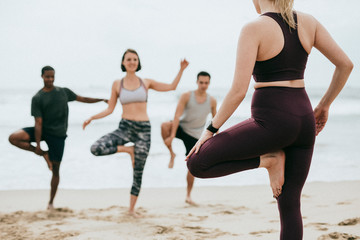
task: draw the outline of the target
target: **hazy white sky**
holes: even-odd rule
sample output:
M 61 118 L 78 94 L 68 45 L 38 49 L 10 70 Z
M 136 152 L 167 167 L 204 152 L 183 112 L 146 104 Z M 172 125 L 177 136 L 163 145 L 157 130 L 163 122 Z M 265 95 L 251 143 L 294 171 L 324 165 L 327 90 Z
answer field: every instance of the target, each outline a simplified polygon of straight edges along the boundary
M 170 0 L 104 0 L 100 1 L 92 0 L 0 0 L 0 80 L 3 87 L 20 87 L 34 89 L 41 87 L 40 70 L 45 65 L 52 65 L 56 70 L 56 84 L 60 86 L 89 86 L 109 88 L 113 80 L 119 78 L 123 75 L 120 69 L 120 59 L 126 48 L 135 48 L 138 52 L 144 69 L 139 72 L 139 76 L 170 82 L 175 76 L 179 68 L 180 59 L 186 57 L 190 64 L 180 85 L 181 88 L 192 88 L 197 72 L 207 70 L 213 77 L 212 85 L 229 87 L 233 78 L 237 39 L 242 26 L 248 21 L 257 17 L 251 0 L 184 0 L 180 1 Z M 359 57 L 360 49 L 359 44 L 360 30 L 358 25 L 360 18 L 356 6 L 360 5 L 360 0 L 338 1 L 334 0 L 295 0 L 297 10 L 311 13 L 324 24 L 333 36 L 349 55 L 356 65 L 360 62 Z M 315 51 L 310 58 L 306 77 L 307 85 L 327 86 L 332 74 L 333 66 Z M 359 72 L 356 67 L 349 82 L 349 86 L 359 86 Z

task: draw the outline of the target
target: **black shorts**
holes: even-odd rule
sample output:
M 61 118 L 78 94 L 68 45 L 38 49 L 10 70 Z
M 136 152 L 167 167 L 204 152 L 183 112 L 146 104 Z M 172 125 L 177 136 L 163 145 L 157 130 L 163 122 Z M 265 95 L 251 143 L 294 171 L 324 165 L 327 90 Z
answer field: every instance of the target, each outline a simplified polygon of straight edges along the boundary
M 176 138 L 177 138 L 181 139 L 184 143 L 186 150 L 186 154 L 184 155 L 188 155 L 191 150 L 194 146 L 198 140 L 198 139 L 195 138 L 191 136 L 184 132 L 184 131 L 179 125 L 176 134 Z
M 59 137 L 46 134 L 42 134 L 42 136 L 41 140 L 46 142 L 46 143 L 48 147 L 48 151 L 50 160 L 56 162 L 61 162 L 63 155 L 66 137 Z M 26 127 L 22 129 L 30 136 L 30 142 L 35 142 L 35 128 L 33 127 Z

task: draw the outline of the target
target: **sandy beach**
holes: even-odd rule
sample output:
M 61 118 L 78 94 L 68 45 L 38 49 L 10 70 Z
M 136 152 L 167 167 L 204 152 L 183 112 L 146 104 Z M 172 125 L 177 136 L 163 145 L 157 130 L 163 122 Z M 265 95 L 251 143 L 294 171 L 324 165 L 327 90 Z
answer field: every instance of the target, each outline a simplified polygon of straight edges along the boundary
M 159 188 L 155 189 L 147 188 L 142 190 L 138 204 L 138 212 L 144 216 L 139 220 L 127 216 L 129 189 L 83 190 L 72 190 L 60 189 L 55 202 L 56 209 L 52 211 L 45 210 L 49 192 L 45 190 L 30 190 L 0 191 L 0 239 L 157 239 L 185 240 L 200 239 L 218 239 L 222 240 L 241 239 L 249 240 L 256 239 L 269 240 L 278 239 L 279 233 L 279 219 L 276 203 L 272 197 L 270 188 L 266 186 L 241 186 L 237 187 L 199 187 L 194 189 L 193 199 L 199 205 L 191 206 L 184 202 L 185 188 Z M 326 183 L 318 182 L 305 184 L 302 197 L 302 207 L 305 240 L 350 239 L 360 239 L 360 181 Z

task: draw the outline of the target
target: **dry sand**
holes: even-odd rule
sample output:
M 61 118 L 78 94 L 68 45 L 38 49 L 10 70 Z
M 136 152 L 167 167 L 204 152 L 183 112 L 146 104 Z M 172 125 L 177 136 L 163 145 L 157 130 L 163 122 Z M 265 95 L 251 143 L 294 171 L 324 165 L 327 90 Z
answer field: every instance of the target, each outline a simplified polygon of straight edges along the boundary
M 270 187 L 266 186 L 243 186 L 239 187 L 195 187 L 193 198 L 199 205 L 191 206 L 185 203 L 185 188 L 143 189 L 138 202 L 138 212 L 144 216 L 140 219 L 135 219 L 128 216 L 127 212 L 129 197 L 129 189 L 83 190 L 68 190 L 60 189 L 55 202 L 56 209 L 52 211 L 45 210 L 49 192 L 45 190 L 0 191 L 0 239 L 69 239 L 114 239 L 129 240 L 138 239 L 145 240 L 149 239 L 190 240 L 214 239 L 225 240 L 239 239 L 246 240 L 274 240 L 279 239 L 279 220 L 276 202 L 272 198 Z M 334 239 L 347 240 L 360 239 L 360 181 L 324 183 L 306 183 L 302 198 L 302 208 L 304 227 L 304 240 L 330 240 Z

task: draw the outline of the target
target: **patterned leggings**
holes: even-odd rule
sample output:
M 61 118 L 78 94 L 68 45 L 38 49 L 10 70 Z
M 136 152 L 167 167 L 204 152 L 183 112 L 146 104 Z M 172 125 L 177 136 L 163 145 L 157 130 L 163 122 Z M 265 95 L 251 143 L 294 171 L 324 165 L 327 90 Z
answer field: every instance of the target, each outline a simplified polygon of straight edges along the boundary
M 131 190 L 131 194 L 138 197 L 142 181 L 142 177 L 143 171 L 147 157 L 149 152 L 151 139 L 151 127 L 149 121 L 134 121 L 130 120 L 122 119 L 119 124 L 119 128 L 114 131 L 105 135 L 95 142 L 91 147 L 91 152 L 96 156 L 101 156 L 106 155 L 113 154 L 117 152 L 117 146 L 126 144 L 126 143 L 130 142 L 134 143 L 135 166 L 133 172 L 133 184 Z

